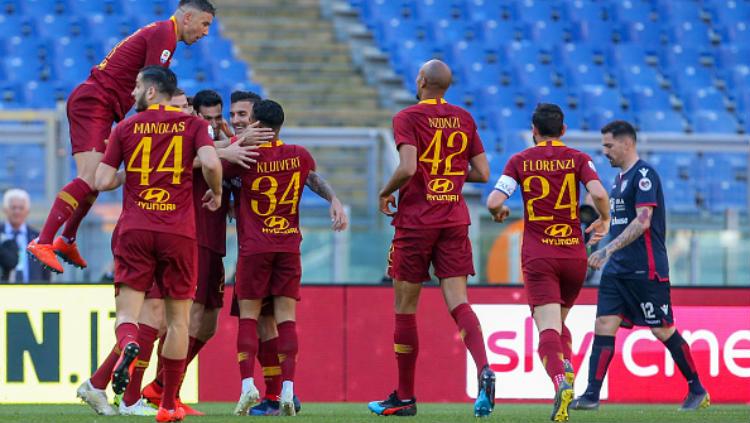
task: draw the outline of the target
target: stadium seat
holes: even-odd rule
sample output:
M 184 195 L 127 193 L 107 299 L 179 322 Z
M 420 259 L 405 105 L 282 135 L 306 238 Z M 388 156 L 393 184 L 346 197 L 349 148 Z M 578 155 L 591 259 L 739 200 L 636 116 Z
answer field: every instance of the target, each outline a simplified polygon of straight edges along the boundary
M 694 90 L 688 90 L 683 95 L 684 103 L 688 111 L 692 111 L 702 109 L 720 111 L 726 109 L 726 102 L 723 94 L 718 90 L 712 87 L 696 89 Z
M 119 0 L 67 0 L 70 2 L 72 10 L 76 13 L 83 16 L 102 15 L 121 15 L 123 11 L 121 4 Z
M 685 128 L 684 118 L 677 112 L 673 110 L 647 110 L 640 113 L 637 118 L 640 131 L 649 132 L 683 132 Z
M 416 6 L 417 17 L 423 21 L 428 22 L 428 21 L 435 22 L 446 21 L 451 23 L 465 21 L 465 11 L 463 2 L 458 0 L 415 0 Z
M 611 21 L 613 18 L 613 11 L 611 5 L 606 2 L 602 2 L 595 0 L 579 0 L 575 1 L 569 1 L 565 2 L 567 7 L 566 12 L 567 17 L 572 21 L 577 22 L 600 21 Z
M 728 112 L 724 110 L 705 110 L 699 109 L 692 113 L 690 117 L 694 132 L 711 133 L 718 133 L 733 134 L 737 132 L 738 126 L 736 119 Z
M 506 3 L 502 3 L 495 0 L 466 0 L 466 9 L 470 19 L 475 22 L 496 22 L 501 20 L 505 21 L 510 20 L 508 9 L 509 5 Z
M 68 0 L 24 0 L 23 5 L 26 13 L 31 15 L 39 11 L 43 11 L 46 13 L 57 15 L 63 15 L 68 14 L 72 11 Z
M 672 101 L 670 93 L 658 87 L 632 87 L 626 95 L 631 109 L 638 113 L 643 111 L 668 110 L 672 108 Z
M 623 0 L 623 1 L 614 1 L 615 10 L 614 10 L 617 20 L 628 22 L 635 22 L 656 21 L 656 14 L 652 2 L 648 0 Z

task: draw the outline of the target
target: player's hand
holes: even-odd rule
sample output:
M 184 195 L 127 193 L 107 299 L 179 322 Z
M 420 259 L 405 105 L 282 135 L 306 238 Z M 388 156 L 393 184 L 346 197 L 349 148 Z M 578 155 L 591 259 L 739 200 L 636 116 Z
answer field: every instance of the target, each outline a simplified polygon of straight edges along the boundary
M 220 191 L 217 193 L 210 189 L 204 194 L 202 200 L 203 202 L 202 207 L 206 208 L 211 211 L 216 211 L 221 207 L 222 199 L 222 192 Z
M 601 269 L 606 262 L 609 258 L 609 254 L 607 252 L 607 248 L 603 248 L 592 253 L 589 257 L 588 262 L 588 266 L 596 270 Z
M 591 235 L 587 244 L 589 246 L 596 244 L 608 234 L 610 227 L 610 219 L 604 220 L 600 217 L 589 225 L 584 233 Z
M 503 205 L 499 211 L 495 212 L 492 213 L 493 219 L 495 222 L 502 223 L 510 214 L 510 209 L 507 205 Z
M 393 194 L 386 196 L 379 196 L 379 208 L 382 213 L 388 216 L 394 216 L 396 212 L 392 209 L 397 209 L 395 197 Z
M 250 165 L 257 162 L 256 158 L 261 154 L 256 151 L 259 147 L 256 145 L 242 145 L 238 142 L 235 142 L 223 149 L 222 157 L 231 163 L 236 164 L 246 169 L 250 169 Z
M 231 139 L 234 135 L 229 125 L 223 117 L 219 126 L 220 132 L 227 139 Z
M 332 223 L 332 229 L 335 231 L 342 231 L 346 229 L 348 225 L 348 218 L 346 214 L 345 210 L 338 198 L 334 197 L 331 202 L 330 210 L 330 215 Z
M 259 127 L 260 122 L 255 122 L 250 125 L 241 133 L 237 137 L 237 143 L 243 145 L 257 145 L 272 141 L 274 140 L 275 134 L 272 128 Z

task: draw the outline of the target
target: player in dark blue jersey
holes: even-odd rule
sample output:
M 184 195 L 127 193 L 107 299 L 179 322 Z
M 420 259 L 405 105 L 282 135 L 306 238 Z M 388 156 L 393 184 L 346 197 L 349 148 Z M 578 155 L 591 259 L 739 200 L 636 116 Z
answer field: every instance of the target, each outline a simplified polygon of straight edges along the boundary
M 615 179 L 610 195 L 611 223 L 610 233 L 612 241 L 589 257 L 588 265 L 596 270 L 604 266 L 598 296 L 595 335 L 589 365 L 589 378 L 586 392 L 572 402 L 571 408 L 589 410 L 598 408 L 601 386 L 609 364 L 614 355 L 615 337 L 618 327 L 647 326 L 666 347 L 683 375 L 687 379 L 689 391 L 680 409 L 684 411 L 705 408 L 710 404 L 709 395 L 702 385 L 692 358 L 689 346 L 674 326 L 670 296 L 668 260 L 665 245 L 666 226 L 664 196 L 659 176 L 654 168 L 639 158 L 636 148 L 636 132 L 632 125 L 624 121 L 613 121 L 601 129 L 603 150 L 613 167 L 622 169 Z

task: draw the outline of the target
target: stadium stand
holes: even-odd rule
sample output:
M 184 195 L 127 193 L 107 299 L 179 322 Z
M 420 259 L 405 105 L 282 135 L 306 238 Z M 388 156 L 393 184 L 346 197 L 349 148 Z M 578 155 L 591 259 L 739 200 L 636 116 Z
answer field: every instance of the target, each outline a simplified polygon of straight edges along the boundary
M 468 108 L 476 116 L 487 149 L 492 151 L 492 169 L 498 173 L 509 155 L 526 146 L 518 131 L 528 129 L 531 111 L 537 102 L 552 102 L 564 105 L 569 129 L 595 131 L 612 119 L 625 119 L 636 123 L 640 131 L 690 133 L 743 134 L 750 129 L 747 113 L 750 102 L 750 52 L 744 43 L 750 17 L 750 2 L 714 0 L 677 2 L 666 0 L 587 1 L 583 0 L 517 1 L 487 0 L 350 0 L 379 46 L 389 56 L 394 69 L 403 77 L 406 89 L 411 90 L 419 64 L 435 56 L 453 64 L 456 81 L 447 99 Z M 709 182 L 697 186 L 695 175 L 667 180 L 676 211 L 695 210 L 694 194 L 700 189 L 712 212 L 735 206 L 747 212 L 747 181 L 699 167 Z M 670 154 L 653 153 L 650 160 L 664 163 L 666 174 L 674 173 L 676 162 Z M 589 151 L 606 176 L 609 165 L 598 152 Z M 692 153 L 688 159 L 698 166 L 706 165 L 701 154 Z M 729 163 L 732 154 L 718 154 L 716 161 Z M 742 195 L 725 195 L 739 191 Z

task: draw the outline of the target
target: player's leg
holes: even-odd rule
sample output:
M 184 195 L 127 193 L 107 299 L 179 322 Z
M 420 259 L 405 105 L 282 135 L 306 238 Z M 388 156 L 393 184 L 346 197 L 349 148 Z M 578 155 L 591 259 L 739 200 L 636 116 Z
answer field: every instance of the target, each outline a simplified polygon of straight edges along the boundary
M 30 254 L 45 266 L 58 273 L 62 273 L 63 269 L 56 255 L 75 266 L 83 268 L 87 265 L 79 253 L 75 241 L 75 234 L 82 219 L 88 212 L 98 193 L 93 189 L 95 172 L 106 148 L 105 141 L 109 136 L 113 120 L 113 113 L 101 94 L 87 86 L 81 85 L 72 92 L 68 100 L 67 111 L 73 153 L 77 168 L 77 177 L 65 186 L 58 194 L 37 239 L 30 242 L 27 248 Z M 59 228 L 69 220 L 69 226 L 63 231 L 68 241 L 61 238 L 54 239 Z
M 157 421 L 168 421 L 173 415 L 180 418 L 184 417 L 184 410 L 177 406 L 176 399 L 178 386 L 184 376 L 188 345 L 188 329 L 189 313 L 192 300 L 171 298 L 168 296 L 165 301 L 166 310 L 167 332 L 162 353 L 164 380 L 164 388 L 161 402 L 157 416 Z
M 279 415 L 279 396 L 281 392 L 281 386 L 282 382 L 278 348 L 278 335 L 274 313 L 274 309 L 273 298 L 267 298 L 262 301 L 261 313 L 258 320 L 258 332 L 259 344 L 257 358 L 261 366 L 264 378 L 265 388 L 265 393 L 261 402 L 250 410 L 249 414 L 255 416 Z
M 688 383 L 688 392 L 680 408 L 681 411 L 693 411 L 710 407 L 710 396 L 701 383 L 695 364 L 693 360 L 690 347 L 674 325 L 673 313 L 671 302 L 670 287 L 668 282 L 650 281 L 649 283 L 641 284 L 636 288 L 640 295 L 643 312 L 653 318 L 654 324 L 650 326 L 651 331 L 667 348 L 678 368 Z
M 147 294 L 139 318 L 138 341 L 140 349 L 130 381 L 119 405 L 121 415 L 138 415 L 143 416 L 156 414 L 156 410 L 146 404 L 146 401 L 141 399 L 141 386 L 143 375 L 149 364 L 155 342 L 159 335 L 159 329 L 165 322 L 165 310 L 164 301 L 158 287 L 155 283 Z
M 572 361 L 572 335 L 565 322 L 570 310 L 570 308 L 563 306 L 561 309 L 562 321 L 561 340 L 566 381 L 572 386 L 574 385 L 575 377 L 575 370 Z
M 124 392 L 131 379 L 140 349 L 138 342 L 138 319 L 145 295 L 144 291 L 134 289 L 127 285 L 121 284 L 115 300 L 116 306 L 116 318 L 115 329 L 117 344 L 121 352 L 112 374 L 112 387 L 115 394 L 120 395 Z
M 615 354 L 615 336 L 619 327 L 623 322 L 623 318 L 627 313 L 625 305 L 624 293 L 619 289 L 617 278 L 611 276 L 603 275 L 600 282 L 597 304 L 597 316 L 595 322 L 595 334 L 592 346 L 592 350 L 589 361 L 588 374 L 588 384 L 585 393 L 570 404 L 573 409 L 584 410 L 596 410 L 599 406 L 600 391 L 610 363 Z
M 159 340 L 159 345 L 157 349 L 157 361 L 156 378 L 150 383 L 145 386 L 139 395 L 146 399 L 149 403 L 158 408 L 161 402 L 161 397 L 163 390 L 163 363 L 162 354 L 166 331 L 166 323 L 164 297 L 159 286 L 155 282 L 147 293 L 145 302 L 139 318 L 139 326 L 148 328 L 145 333 L 154 336 L 153 341 L 149 338 L 145 339 L 147 343 L 141 345 L 143 351 L 138 360 L 146 360 L 143 372 L 147 368 L 157 339 Z M 129 400 L 136 399 L 135 393 L 130 393 L 130 386 L 125 395 Z M 128 401 L 123 401 L 127 404 L 132 404 Z M 140 377 L 142 381 L 142 373 Z M 138 384 L 140 388 L 140 380 Z
M 587 260 L 583 258 L 581 259 L 555 259 L 560 277 L 561 315 L 562 323 L 560 336 L 561 340 L 566 380 L 572 388 L 575 380 L 575 370 L 572 363 L 572 335 L 565 322 L 570 311 L 579 295 L 585 281 L 588 268 Z

